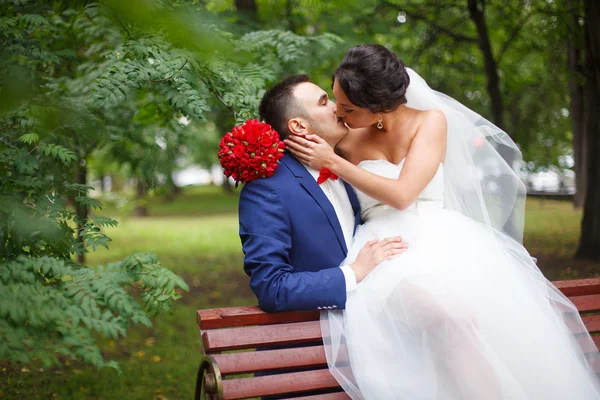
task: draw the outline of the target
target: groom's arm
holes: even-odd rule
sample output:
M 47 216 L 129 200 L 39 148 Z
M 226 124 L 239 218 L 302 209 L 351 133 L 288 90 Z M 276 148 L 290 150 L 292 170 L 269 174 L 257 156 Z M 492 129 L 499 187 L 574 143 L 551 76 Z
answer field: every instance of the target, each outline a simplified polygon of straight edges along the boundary
M 244 269 L 250 277 L 250 284 L 258 299 L 259 306 L 266 311 L 275 312 L 297 310 L 334 309 L 343 309 L 346 302 L 346 286 L 344 274 L 341 269 L 331 265 L 324 265 L 322 270 L 315 272 L 295 272 L 291 264 L 290 255 L 292 243 L 289 215 L 276 192 L 261 181 L 257 181 L 245 185 L 241 193 L 239 209 L 240 235 L 245 256 Z

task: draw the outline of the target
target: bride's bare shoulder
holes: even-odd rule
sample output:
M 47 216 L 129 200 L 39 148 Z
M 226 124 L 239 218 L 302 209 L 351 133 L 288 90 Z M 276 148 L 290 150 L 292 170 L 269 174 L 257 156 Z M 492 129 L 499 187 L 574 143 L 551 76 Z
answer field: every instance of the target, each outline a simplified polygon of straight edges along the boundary
M 421 125 L 425 124 L 429 128 L 433 127 L 446 128 L 447 122 L 445 114 L 440 110 L 424 110 L 419 112 L 418 124 Z
M 437 140 L 445 140 L 447 133 L 447 122 L 445 114 L 440 110 L 423 110 L 418 113 L 415 126 L 415 136 L 423 136 L 436 139 Z
M 421 143 L 420 148 L 424 148 L 422 144 L 426 144 L 427 148 L 431 149 L 431 146 L 439 146 L 445 149 L 447 140 L 447 122 L 445 114 L 440 110 L 427 110 L 420 112 L 419 119 L 414 139 Z M 445 150 L 440 161 L 445 162 Z

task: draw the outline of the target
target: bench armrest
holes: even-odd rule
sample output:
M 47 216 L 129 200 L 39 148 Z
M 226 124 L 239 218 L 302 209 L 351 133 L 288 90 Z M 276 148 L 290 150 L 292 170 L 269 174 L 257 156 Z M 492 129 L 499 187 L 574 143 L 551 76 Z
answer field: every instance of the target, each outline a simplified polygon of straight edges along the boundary
M 212 356 L 204 355 L 201 360 L 197 376 L 194 400 L 200 400 L 203 392 L 206 400 L 223 400 L 223 390 L 222 377 L 218 365 Z

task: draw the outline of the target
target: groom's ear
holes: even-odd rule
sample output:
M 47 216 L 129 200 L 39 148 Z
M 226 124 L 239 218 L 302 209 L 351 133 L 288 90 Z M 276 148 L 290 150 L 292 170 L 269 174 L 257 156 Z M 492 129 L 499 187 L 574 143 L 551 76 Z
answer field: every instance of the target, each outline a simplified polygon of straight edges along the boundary
M 307 122 L 304 120 L 300 118 L 293 118 L 288 121 L 288 128 L 291 134 L 300 136 L 304 136 L 308 134 L 307 127 Z

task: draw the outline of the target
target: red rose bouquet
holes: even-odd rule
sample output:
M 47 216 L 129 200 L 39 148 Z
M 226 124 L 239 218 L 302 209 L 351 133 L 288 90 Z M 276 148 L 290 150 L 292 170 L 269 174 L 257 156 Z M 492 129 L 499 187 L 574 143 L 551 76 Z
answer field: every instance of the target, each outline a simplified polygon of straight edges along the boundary
M 245 183 L 261 178 L 271 177 L 278 167 L 278 162 L 283 156 L 285 148 L 285 143 L 281 141 L 278 133 L 268 124 L 262 123 L 257 120 L 249 120 L 240 126 L 236 126 L 221 139 L 218 156 L 225 175 L 234 179 L 237 186 L 240 182 Z

